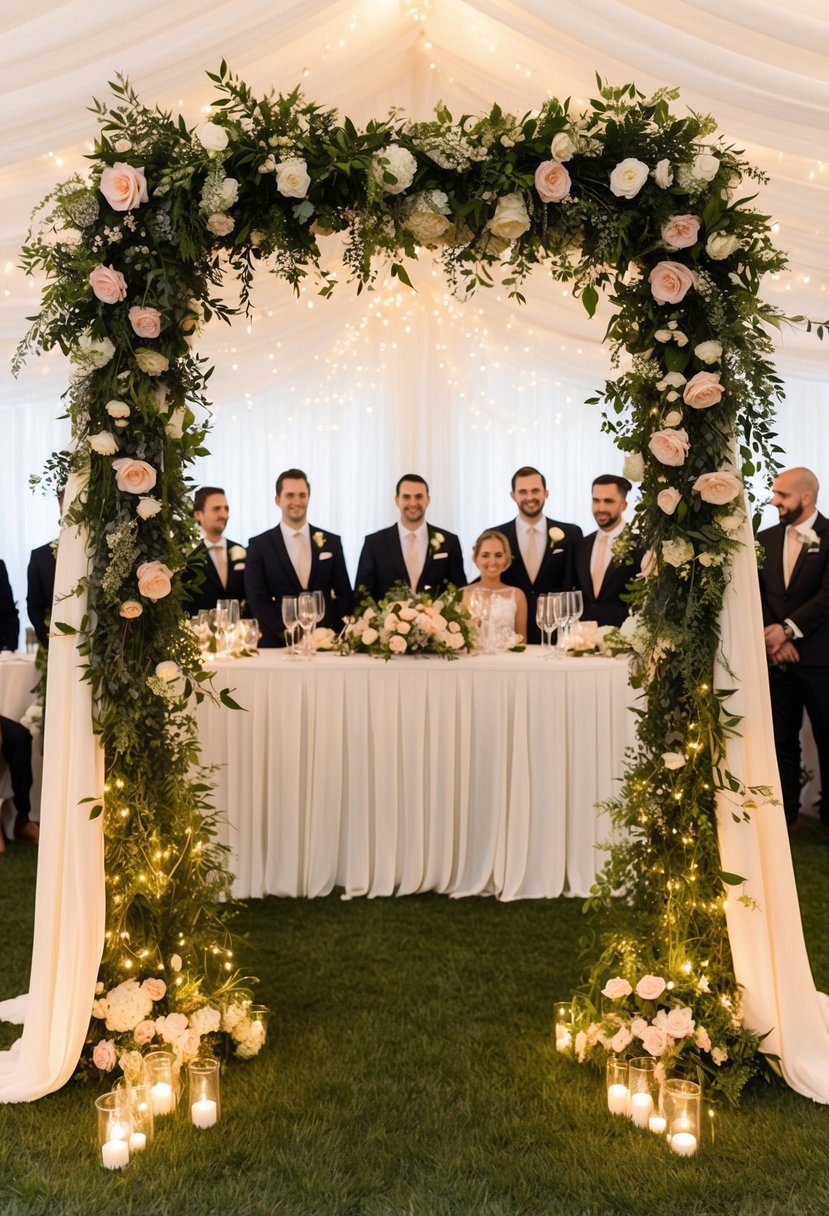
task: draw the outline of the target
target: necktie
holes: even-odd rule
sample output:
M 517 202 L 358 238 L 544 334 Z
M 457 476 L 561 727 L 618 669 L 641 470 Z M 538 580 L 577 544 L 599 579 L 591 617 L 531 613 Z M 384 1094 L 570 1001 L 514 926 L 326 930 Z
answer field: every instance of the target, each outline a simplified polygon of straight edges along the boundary
M 406 544 L 405 561 L 409 582 L 413 591 L 416 591 L 420 573 L 417 549 L 417 538 L 415 532 L 409 532 L 406 538 Z
M 294 534 L 296 543 L 295 554 L 295 568 L 302 588 L 307 589 L 310 581 L 311 565 L 311 552 L 304 533 L 297 530 Z
M 535 526 L 531 526 L 528 530 L 525 563 L 531 583 L 534 583 L 537 577 L 541 563 L 541 559 L 539 539 L 539 529 Z
M 592 581 L 594 599 L 598 599 L 607 566 L 608 548 L 608 536 L 600 530 L 593 545 Z
M 784 585 L 788 587 L 794 567 L 802 547 L 798 530 L 794 525 L 787 526 L 785 558 L 784 567 Z
M 228 572 L 227 549 L 225 545 L 219 543 L 215 544 L 210 544 L 207 546 L 221 582 L 223 588 L 227 588 L 228 576 Z

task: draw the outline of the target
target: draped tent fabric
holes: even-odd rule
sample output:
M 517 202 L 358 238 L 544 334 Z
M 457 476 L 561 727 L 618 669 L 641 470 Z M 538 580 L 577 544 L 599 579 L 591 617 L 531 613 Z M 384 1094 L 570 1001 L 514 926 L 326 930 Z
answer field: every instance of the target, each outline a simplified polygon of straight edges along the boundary
M 825 315 L 829 277 L 825 144 L 829 107 L 829 19 L 814 0 L 796 0 L 784 12 L 762 0 L 735 0 L 724 13 L 712 0 L 657 5 L 655 0 L 586 0 L 550 15 L 546 0 L 302 0 L 230 6 L 221 0 L 124 2 L 113 20 L 86 0 L 36 0 L 0 17 L 0 239 L 4 290 L 0 298 L 0 360 L 6 368 L 38 290 L 15 267 L 31 207 L 59 180 L 84 168 L 83 153 L 96 128 L 87 107 L 120 69 L 146 100 L 184 114 L 194 126 L 211 96 L 205 73 L 223 59 L 258 92 L 302 86 L 309 97 L 363 122 L 395 106 L 422 120 L 440 98 L 456 114 L 487 110 L 493 101 L 522 113 L 552 93 L 578 106 L 595 92 L 595 70 L 615 84 L 632 80 L 644 91 L 677 84 L 683 105 L 716 116 L 721 133 L 771 176 L 760 203 L 780 224 L 779 243 L 790 255 L 792 272 L 766 284 L 766 296 L 791 314 Z M 253 317 L 232 328 L 209 327 L 200 350 L 218 366 L 211 387 L 217 407 L 212 456 L 198 470 L 199 479 L 226 485 L 242 537 L 272 524 L 273 474 L 296 463 L 311 469 L 315 517 L 343 533 L 352 570 L 361 536 L 389 520 L 394 481 L 403 467 L 423 468 L 433 485 L 432 515 L 470 541 L 476 530 L 502 515 L 512 468 L 533 461 L 550 474 L 557 515 L 584 522 L 591 476 L 618 463 L 599 427 L 599 410 L 581 404 L 608 374 L 601 315 L 589 323 L 564 285 L 533 281 L 522 310 L 496 288 L 461 306 L 448 296 L 426 257 L 414 275 L 417 295 L 384 284 L 358 298 L 342 283 L 332 304 L 317 300 L 311 284 L 296 302 L 286 285 L 259 276 Z M 0 1100 L 34 1099 L 63 1084 L 75 1065 L 88 1015 L 104 926 L 101 821 L 89 823 L 78 800 L 100 790 L 103 766 L 91 732 L 88 687 L 77 680 L 72 639 L 60 638 L 50 656 L 43 824 L 32 977 L 25 1034 L 12 1053 L 0 1054 Z M 720 823 L 724 868 L 744 875 L 757 909 L 730 901 L 729 931 L 751 1021 L 782 1054 L 784 1075 L 798 1092 L 829 1102 L 829 1039 L 802 943 L 795 891 L 780 826 L 769 809 L 736 826 L 723 805 Z M 67 373 L 61 356 L 33 359 L 18 382 L 1 373 L 0 507 L 7 525 L 2 547 L 19 599 L 27 552 L 54 533 L 54 506 L 28 497 L 25 478 L 67 437 L 55 418 Z M 753 784 L 776 784 L 763 699 L 760 616 L 749 549 L 738 560 L 724 615 L 726 665 L 744 681 L 744 742 L 729 744 L 731 769 Z M 785 416 L 788 463 L 829 467 L 825 350 L 795 333 L 783 332 L 779 364 L 793 402 L 809 407 Z M 83 537 L 63 533 L 58 578 L 67 591 L 85 569 Z M 73 596 L 61 608 L 70 622 L 83 608 Z

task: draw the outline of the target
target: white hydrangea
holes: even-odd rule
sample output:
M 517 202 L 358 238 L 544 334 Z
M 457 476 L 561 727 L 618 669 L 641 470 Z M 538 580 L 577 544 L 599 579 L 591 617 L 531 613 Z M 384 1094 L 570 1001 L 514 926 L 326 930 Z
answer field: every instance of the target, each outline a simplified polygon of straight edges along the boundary
M 119 1032 L 130 1031 L 151 1012 L 153 1002 L 150 996 L 135 979 L 130 979 L 113 988 L 107 995 L 107 1008 L 106 1026 L 108 1030 Z
M 199 1008 L 190 1014 L 190 1027 L 201 1036 L 220 1031 L 222 1019 L 220 1010 L 207 1005 Z
M 397 144 L 392 144 L 387 148 L 373 154 L 370 172 L 374 181 L 378 184 L 384 193 L 397 194 L 404 192 L 412 183 L 417 167 L 417 160 L 408 150 Z M 385 179 L 387 173 L 396 180 L 391 182 Z

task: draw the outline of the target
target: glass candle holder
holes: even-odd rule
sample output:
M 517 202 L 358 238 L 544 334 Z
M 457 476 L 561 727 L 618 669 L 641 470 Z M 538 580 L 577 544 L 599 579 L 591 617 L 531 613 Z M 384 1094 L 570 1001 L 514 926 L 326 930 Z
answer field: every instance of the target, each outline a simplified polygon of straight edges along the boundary
M 263 1005 L 250 1005 L 247 1015 L 251 1023 L 251 1038 L 253 1046 L 258 1044 L 257 1052 L 263 1046 L 267 1039 L 268 1021 L 271 1009 Z
M 154 1051 L 147 1054 L 144 1059 L 147 1079 L 150 1089 L 152 1111 L 155 1118 L 167 1116 L 175 1112 L 177 1101 L 177 1089 L 173 1057 L 171 1053 L 163 1051 Z
M 557 1051 L 562 1052 L 568 1050 L 572 1043 L 572 1007 L 570 1002 L 561 1001 L 554 1004 L 554 1020 L 555 1042 Z
M 648 1129 L 650 1117 L 654 1111 L 658 1094 L 658 1088 L 655 1077 L 656 1060 L 650 1056 L 633 1058 L 628 1064 L 628 1086 L 630 1093 L 630 1117 L 637 1127 Z
M 130 1156 L 129 1142 L 132 1131 L 130 1107 L 122 1089 L 99 1096 L 95 1102 L 97 1114 L 98 1139 L 103 1167 L 111 1170 L 124 1168 L 129 1162 Z
M 611 1055 L 607 1060 L 606 1071 L 607 1102 L 610 1113 L 615 1115 L 628 1116 L 630 1109 L 630 1092 L 628 1086 L 628 1065 L 626 1060 Z
M 131 1155 L 137 1152 L 144 1151 L 154 1138 L 154 1118 L 150 1083 L 143 1079 L 136 1084 L 131 1084 L 124 1078 L 120 1078 L 112 1087 L 112 1093 L 120 1092 L 129 1105 L 132 1129 L 129 1142 L 129 1146 Z
M 681 1156 L 693 1156 L 700 1147 L 701 1087 L 695 1082 L 678 1079 L 669 1079 L 665 1084 L 664 1101 L 667 1137 L 673 1151 Z
M 220 1062 L 214 1058 L 197 1058 L 187 1065 L 189 1092 L 188 1098 L 192 1123 L 196 1128 L 205 1129 L 212 1127 L 220 1120 Z

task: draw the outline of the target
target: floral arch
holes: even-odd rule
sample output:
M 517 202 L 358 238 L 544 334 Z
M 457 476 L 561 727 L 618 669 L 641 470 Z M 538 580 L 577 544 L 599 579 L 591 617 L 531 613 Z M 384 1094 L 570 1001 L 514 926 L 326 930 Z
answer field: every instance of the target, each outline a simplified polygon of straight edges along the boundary
M 692 1010 L 697 1032 L 678 1035 L 668 1055 L 735 1096 L 757 1065 L 758 1036 L 743 1027 L 724 914 L 725 890 L 741 878 L 721 872 L 714 805 L 718 790 L 732 790 L 740 817 L 751 795 L 725 765 L 725 741 L 739 726 L 714 678 L 723 596 L 745 518 L 748 482 L 773 463 L 770 424 L 781 386 L 771 366 L 767 327 L 782 318 L 758 297 L 762 275 L 785 266 L 764 218 L 739 191 L 758 172 L 715 137 L 711 118 L 671 113 L 672 91 L 645 98 L 632 86 L 598 86 L 598 97 L 580 114 L 554 98 L 523 117 L 501 112 L 455 119 L 440 105 L 432 121 L 413 123 L 396 113 L 363 129 L 295 93 L 258 99 L 221 64 L 211 118 L 197 127 L 143 105 L 123 78 L 113 83 L 114 105 L 95 104 L 100 128 L 88 176 L 63 182 L 44 202 L 22 258 L 26 271 L 47 275 L 41 309 L 18 354 L 59 345 L 76 369 L 68 396 L 74 446 L 52 461 L 47 480 L 58 484 L 71 471 L 85 483 L 66 516 L 89 533 L 90 572 L 81 580 L 87 606 L 77 633 L 106 762 L 106 786 L 90 813 L 105 811 L 107 928 L 99 981 L 109 990 L 137 977 L 164 980 L 166 1012 L 191 1014 L 206 1005 L 227 1006 L 243 987 L 217 897 L 229 890 L 206 783 L 190 780 L 199 753 L 188 699 L 205 694 L 207 677 L 183 617 L 179 575 L 193 539 L 187 470 L 206 439 L 191 406 L 208 404 L 209 369 L 194 350 L 204 319 L 233 314 L 219 290 L 228 269 L 238 280 L 244 309 L 260 264 L 296 287 L 310 276 L 328 297 L 336 283 L 320 266 L 326 236 L 342 233 L 346 274 L 358 290 L 370 289 L 381 261 L 406 284 L 405 262 L 425 246 L 441 261 L 448 283 L 463 297 L 501 280 L 520 303 L 522 281 L 533 270 L 570 283 L 590 315 L 605 292 L 614 308 L 607 334 L 616 371 L 603 390 L 606 423 L 643 493 L 632 527 L 653 555 L 650 573 L 639 585 L 634 623 L 635 679 L 647 692 L 622 790 L 610 809 L 626 840 L 613 848 L 593 903 L 625 889 L 623 928 L 610 928 L 576 1007 L 579 1057 L 629 1048 L 631 1015 L 602 1014 L 600 990 L 610 977 L 663 975 L 668 991 L 649 1008 Z M 93 1019 L 86 1048 L 100 1050 L 107 1030 Z M 119 1053 L 139 1046 L 130 1030 L 111 1037 Z

